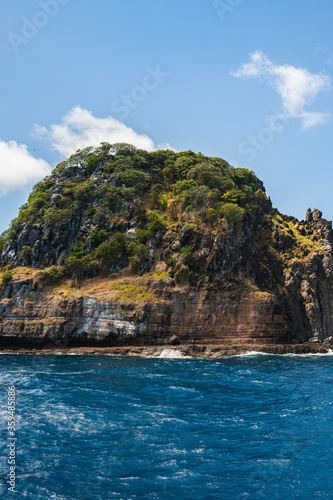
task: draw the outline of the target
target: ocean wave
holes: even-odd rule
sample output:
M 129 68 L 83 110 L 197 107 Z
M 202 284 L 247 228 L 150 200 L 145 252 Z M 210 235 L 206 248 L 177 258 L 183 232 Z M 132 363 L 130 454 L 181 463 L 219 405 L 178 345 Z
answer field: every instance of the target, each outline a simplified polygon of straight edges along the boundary
M 333 356 L 333 350 L 329 349 L 328 352 L 322 353 L 318 352 L 308 353 L 274 353 L 259 351 L 250 351 L 240 354 L 230 355 L 226 355 L 219 357 L 224 359 L 237 358 L 241 358 L 261 356 L 278 357 L 298 357 L 321 356 Z M 219 361 L 216 357 L 214 360 Z
M 241 354 L 236 355 L 233 357 L 239 357 L 256 356 L 270 356 L 275 355 L 275 354 L 263 352 L 261 351 L 248 351 L 248 352 Z
M 313 357 L 313 356 L 317 357 L 328 356 L 332 356 L 333 354 L 333 350 L 329 349 L 329 351 L 325 353 L 288 353 L 282 354 L 282 356 L 287 357 Z

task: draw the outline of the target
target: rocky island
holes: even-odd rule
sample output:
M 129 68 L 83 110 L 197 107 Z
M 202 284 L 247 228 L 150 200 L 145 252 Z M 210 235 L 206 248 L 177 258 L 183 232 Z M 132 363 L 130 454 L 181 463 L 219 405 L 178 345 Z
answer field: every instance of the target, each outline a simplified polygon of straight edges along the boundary
M 221 158 L 204 156 L 200 153 L 163 150 L 148 152 L 129 145 L 101 143 L 100 147 L 80 150 L 55 168 L 53 173 L 35 186 L 28 200 L 1 239 L 0 348 L 1 352 L 66 352 L 70 351 L 163 356 L 215 356 L 245 352 L 250 349 L 276 353 L 297 352 L 328 352 L 332 343 L 333 319 L 333 247 L 332 222 L 323 219 L 320 210 L 308 210 L 303 221 L 279 213 L 266 195 L 263 184 L 251 170 L 234 168 Z

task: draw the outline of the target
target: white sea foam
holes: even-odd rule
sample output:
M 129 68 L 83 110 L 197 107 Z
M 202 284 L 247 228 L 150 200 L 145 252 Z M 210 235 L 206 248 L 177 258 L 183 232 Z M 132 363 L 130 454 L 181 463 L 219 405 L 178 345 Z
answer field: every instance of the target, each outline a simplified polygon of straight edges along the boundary
M 194 392 L 198 392 L 197 389 L 187 387 L 179 386 L 175 386 L 173 385 L 168 388 L 170 389 L 183 391 Z
M 186 356 L 178 350 L 170 349 L 166 348 L 168 349 L 163 349 L 158 358 L 171 359 L 189 358 L 189 356 Z
M 232 356 L 224 356 L 227 357 L 239 357 L 256 356 L 260 355 L 261 356 L 274 356 L 295 357 L 303 357 L 324 356 L 332 356 L 333 354 L 333 350 L 329 349 L 327 353 L 319 353 L 321 352 L 313 353 L 270 353 L 258 351 L 249 351 L 245 353 Z
M 248 352 L 241 354 L 239 354 L 231 357 L 237 357 L 254 356 L 258 356 L 256 355 L 264 356 L 268 356 L 275 355 L 275 354 L 258 351 L 248 351 Z
M 333 350 L 329 348 L 328 352 L 324 353 L 316 352 L 318 353 L 290 353 L 282 354 L 282 356 L 291 357 L 304 357 L 323 356 L 332 356 L 333 354 Z

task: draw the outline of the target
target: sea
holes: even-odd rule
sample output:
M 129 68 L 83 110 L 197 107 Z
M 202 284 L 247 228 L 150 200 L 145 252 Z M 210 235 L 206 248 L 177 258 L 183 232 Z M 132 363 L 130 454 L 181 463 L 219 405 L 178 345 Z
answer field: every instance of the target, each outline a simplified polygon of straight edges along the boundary
M 213 359 L 167 359 L 124 357 L 101 355 L 0 355 L 1 471 L 0 497 L 23 499 L 95 500 L 122 499 L 238 499 L 333 499 L 333 357 L 329 355 L 289 355 L 281 356 L 250 353 L 248 355 Z

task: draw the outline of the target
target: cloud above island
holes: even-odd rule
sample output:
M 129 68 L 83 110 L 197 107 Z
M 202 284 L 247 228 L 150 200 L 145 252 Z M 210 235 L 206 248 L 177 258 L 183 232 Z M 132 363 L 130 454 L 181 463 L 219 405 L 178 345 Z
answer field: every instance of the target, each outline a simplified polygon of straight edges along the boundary
M 5 142 L 0 140 L 0 195 L 5 195 L 12 191 L 23 188 L 29 183 L 37 181 L 47 175 L 51 172 L 51 166 L 44 160 L 33 157 L 28 150 L 26 144 L 19 144 L 14 141 Z
M 110 116 L 103 118 L 96 117 L 89 111 L 78 106 L 72 109 L 64 116 L 59 124 L 53 124 L 46 127 L 35 124 L 32 131 L 32 137 L 47 141 L 51 150 L 57 152 L 66 159 L 78 150 L 89 146 L 98 147 L 101 142 L 118 143 L 129 143 L 138 148 L 150 151 L 158 149 L 174 149 L 168 144 L 155 145 L 154 141 L 147 135 L 138 133 L 120 121 Z M 48 162 L 40 158 L 35 158 L 28 150 L 27 145 L 11 141 L 5 142 L 0 140 L 0 196 L 13 192 L 39 180 L 51 173 L 52 167 Z
M 34 137 L 48 141 L 52 150 L 58 152 L 66 158 L 78 150 L 89 146 L 98 147 L 101 142 L 118 143 L 128 143 L 134 145 L 135 147 L 149 151 L 164 147 L 171 147 L 167 145 L 162 145 L 156 146 L 151 138 L 144 134 L 138 134 L 134 130 L 118 120 L 110 116 L 103 118 L 95 117 L 92 112 L 82 108 L 80 106 L 76 106 L 65 115 L 59 124 L 55 124 L 45 127 L 35 124 L 32 132 Z
M 314 100 L 319 92 L 325 91 L 331 89 L 331 82 L 330 77 L 322 73 L 314 74 L 303 68 L 299 68 L 286 64 L 280 65 L 276 65 L 262 52 L 258 50 L 254 53 L 250 55 L 250 61 L 241 65 L 239 69 L 230 73 L 233 77 L 246 79 L 257 78 L 267 82 L 277 92 L 281 99 L 282 107 L 281 117 L 301 119 L 302 129 L 309 129 L 322 124 L 326 123 L 330 116 L 330 113 L 316 112 L 311 112 L 306 109 Z

